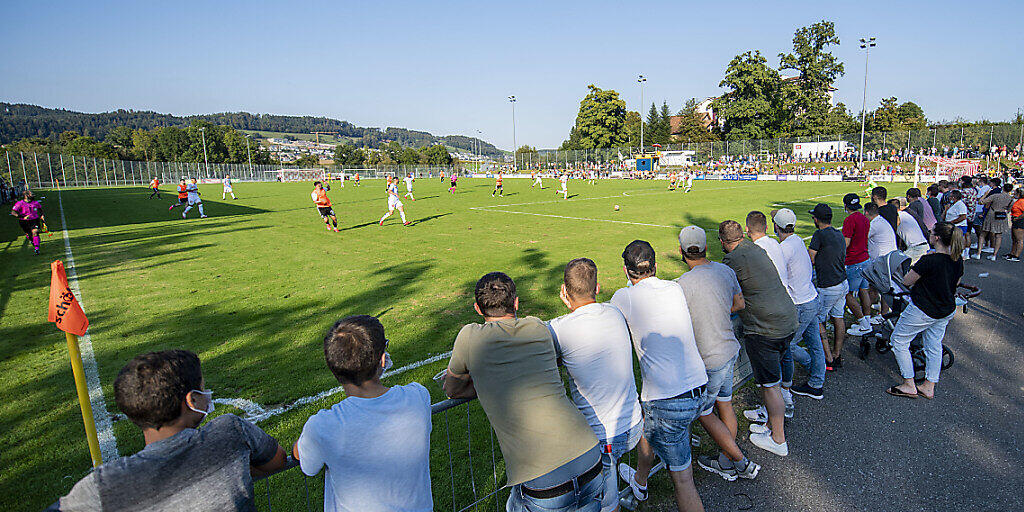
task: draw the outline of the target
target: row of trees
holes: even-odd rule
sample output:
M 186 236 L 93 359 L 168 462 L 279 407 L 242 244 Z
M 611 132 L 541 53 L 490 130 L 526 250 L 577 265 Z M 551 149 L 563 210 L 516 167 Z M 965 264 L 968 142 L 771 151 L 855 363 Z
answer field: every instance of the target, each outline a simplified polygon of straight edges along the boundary
M 639 144 L 642 124 L 645 143 L 694 142 L 842 134 L 860 130 L 860 119 L 842 103 L 832 104 L 830 95 L 837 79 L 845 73 L 844 65 L 830 51 L 840 43 L 832 21 L 823 21 L 795 31 L 792 52 L 779 54 L 778 69 L 769 66 L 767 59 L 755 49 L 732 58 L 719 85 L 727 91 L 711 103 L 716 118 L 723 121 L 710 124 L 704 114 L 697 112 L 698 100 L 692 97 L 674 114 L 678 119 L 673 128 L 671 120 L 673 114 L 666 101 L 659 107 L 652 103 L 644 121 L 638 112 L 628 111 L 618 92 L 589 85 L 568 139 L 562 144 L 561 149 L 591 149 Z M 884 99 L 878 108 L 867 114 L 867 129 L 875 131 L 904 131 L 926 128 L 927 122 L 923 110 L 913 102 L 900 103 L 894 97 Z M 782 73 L 788 71 L 796 77 L 783 78 Z
M 396 141 L 392 141 L 382 146 L 380 150 L 362 149 L 350 144 L 340 144 L 335 147 L 334 158 L 335 164 L 353 167 L 400 164 L 411 165 L 423 164 L 438 166 L 446 166 L 454 164 L 454 160 L 446 147 L 440 144 L 435 144 L 423 147 L 419 149 L 407 146 L 403 146 Z
M 43 137 L 31 137 L 3 146 L 7 151 L 46 153 L 61 153 L 89 157 L 109 159 L 157 161 L 203 162 L 207 159 L 211 163 L 246 163 L 250 161 L 254 164 L 272 163 L 270 155 L 246 135 L 232 128 L 203 121 L 195 121 L 185 128 L 172 127 L 161 127 L 150 129 L 133 129 L 123 126 L 112 128 L 103 141 L 71 131 L 65 131 L 55 138 Z

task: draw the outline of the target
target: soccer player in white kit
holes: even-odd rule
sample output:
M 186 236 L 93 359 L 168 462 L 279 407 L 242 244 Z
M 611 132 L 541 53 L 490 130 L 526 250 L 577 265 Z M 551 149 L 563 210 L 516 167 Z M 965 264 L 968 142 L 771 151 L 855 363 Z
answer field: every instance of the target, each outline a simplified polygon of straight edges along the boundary
M 186 186 L 187 198 L 187 202 L 188 204 L 182 214 L 183 219 L 186 218 L 188 212 L 195 206 L 197 206 L 199 210 L 201 218 L 206 218 L 203 208 L 202 201 L 201 201 L 196 179 L 192 178 L 191 182 Z
M 688 193 L 691 191 L 692 187 L 693 177 L 692 173 L 687 172 L 686 174 L 685 181 L 685 188 L 684 193 Z
M 564 196 L 562 197 L 567 200 L 567 185 L 569 177 L 567 173 L 563 173 L 560 178 L 561 189 L 557 191 L 556 190 L 556 194 L 560 193 Z
M 226 174 L 222 180 L 223 188 L 222 196 L 222 200 L 227 198 L 225 197 L 230 194 L 233 200 L 236 199 L 235 195 L 233 194 L 232 183 L 229 174 Z
M 405 216 L 403 204 L 400 200 L 397 191 L 397 179 L 390 176 L 387 179 L 386 187 L 388 206 L 388 212 L 379 220 L 379 225 L 383 226 L 385 220 L 393 214 L 396 208 L 399 212 L 403 225 L 410 225 Z
M 402 197 L 407 197 L 414 201 L 415 201 L 413 194 L 413 183 L 415 179 L 410 172 L 404 179 L 405 184 L 407 189 L 407 193 Z
M 542 181 L 541 174 L 539 173 L 534 173 L 534 180 L 532 186 L 531 184 L 531 188 L 538 186 L 542 189 L 544 188 Z

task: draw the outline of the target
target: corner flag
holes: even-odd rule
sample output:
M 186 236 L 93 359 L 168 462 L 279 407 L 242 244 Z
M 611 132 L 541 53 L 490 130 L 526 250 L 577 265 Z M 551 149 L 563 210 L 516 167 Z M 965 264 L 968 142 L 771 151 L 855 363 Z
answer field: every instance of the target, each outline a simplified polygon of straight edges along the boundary
M 89 323 L 81 307 L 69 288 L 64 265 L 59 259 L 51 263 L 51 285 L 49 303 L 48 321 L 55 323 L 58 329 L 80 336 L 87 331 Z

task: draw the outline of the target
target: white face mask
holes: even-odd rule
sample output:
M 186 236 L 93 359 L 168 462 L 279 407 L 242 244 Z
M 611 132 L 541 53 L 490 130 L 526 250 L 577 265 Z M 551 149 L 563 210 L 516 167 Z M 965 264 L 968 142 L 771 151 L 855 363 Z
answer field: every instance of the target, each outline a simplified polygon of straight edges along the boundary
M 202 414 L 204 417 L 213 412 L 215 407 L 214 403 L 212 399 L 212 391 L 191 390 L 191 393 L 203 395 L 208 398 L 208 405 L 206 410 L 199 410 L 187 404 L 188 407 L 195 412 Z

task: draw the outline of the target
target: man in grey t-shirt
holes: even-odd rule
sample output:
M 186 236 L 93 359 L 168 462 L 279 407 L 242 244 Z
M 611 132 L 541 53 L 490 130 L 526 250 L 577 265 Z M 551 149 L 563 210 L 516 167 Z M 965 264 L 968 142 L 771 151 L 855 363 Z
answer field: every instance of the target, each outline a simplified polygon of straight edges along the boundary
M 732 396 L 733 372 L 738 356 L 740 345 L 734 334 L 730 317 L 731 313 L 743 309 L 745 303 L 734 271 L 725 265 L 706 259 L 706 231 L 696 226 L 686 226 L 679 233 L 680 251 L 689 270 L 676 280 L 684 292 L 692 323 L 697 346 L 705 365 L 708 377 L 706 400 L 699 421 L 723 451 L 716 458 L 698 457 L 697 464 L 731 482 L 739 477 L 753 479 L 761 467 L 748 460 L 735 442 L 738 426 L 731 400 Z
M 54 511 L 145 511 L 149 512 L 204 511 L 255 511 L 252 477 L 268 474 L 284 468 L 286 461 L 285 453 L 276 440 L 251 423 L 229 413 L 213 419 L 200 429 L 199 424 L 213 408 L 211 392 L 205 390 L 199 359 L 194 353 L 182 349 L 143 354 L 133 359 L 119 373 L 114 384 L 115 397 L 119 409 L 135 424 L 142 428 L 146 446 L 140 452 L 105 463 L 77 483 L 68 494 L 47 510 Z

